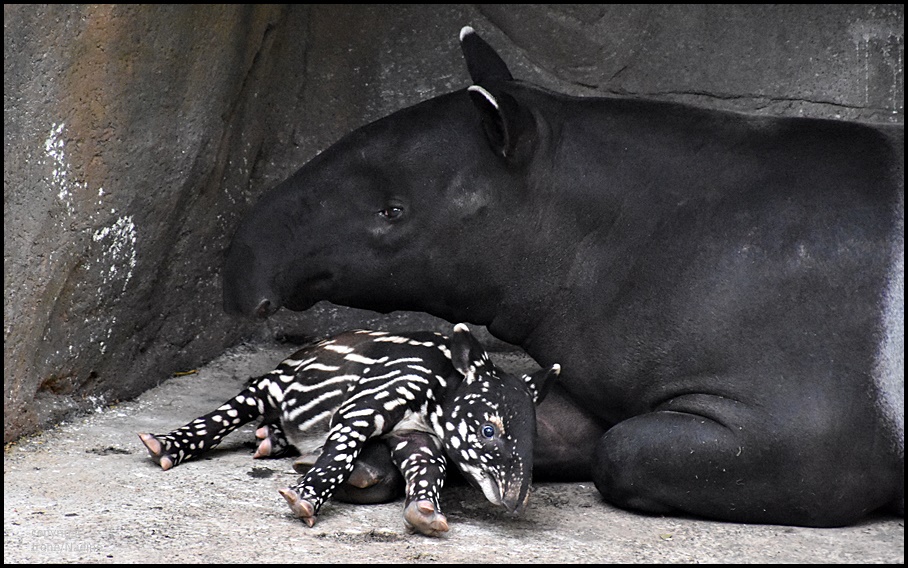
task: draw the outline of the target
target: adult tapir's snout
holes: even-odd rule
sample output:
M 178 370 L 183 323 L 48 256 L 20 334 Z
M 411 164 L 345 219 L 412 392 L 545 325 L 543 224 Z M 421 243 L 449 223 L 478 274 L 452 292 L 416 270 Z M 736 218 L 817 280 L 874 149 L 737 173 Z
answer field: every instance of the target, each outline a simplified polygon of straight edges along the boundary
M 288 183 L 271 191 L 249 212 L 238 228 L 226 252 L 222 275 L 224 310 L 231 314 L 248 318 L 266 319 L 283 307 L 297 311 L 306 310 L 320 300 L 325 298 L 332 281 L 332 270 L 311 253 L 309 245 L 317 241 L 315 237 L 324 232 L 324 225 L 309 207 L 300 207 L 300 196 L 305 194 L 297 190 L 298 184 Z
M 253 249 L 245 243 L 235 239 L 227 253 L 223 276 L 223 286 L 224 308 L 228 313 L 239 316 L 262 319 L 269 317 L 280 307 L 280 302 L 262 272 L 253 268 L 258 266 Z

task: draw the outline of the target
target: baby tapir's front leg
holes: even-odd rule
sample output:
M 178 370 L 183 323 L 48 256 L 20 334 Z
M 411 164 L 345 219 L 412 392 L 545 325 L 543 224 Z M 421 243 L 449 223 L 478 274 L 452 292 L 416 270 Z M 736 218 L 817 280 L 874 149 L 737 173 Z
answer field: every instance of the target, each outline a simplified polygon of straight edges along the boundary
M 408 528 L 429 536 L 436 536 L 449 530 L 445 516 L 441 512 L 439 497 L 445 479 L 446 461 L 441 442 L 437 436 L 420 431 L 391 434 L 387 437 L 391 451 L 391 458 L 403 474 L 406 484 L 406 497 L 404 515 L 405 522 Z
M 402 382 L 397 385 L 397 392 L 406 391 L 398 400 L 380 395 L 391 391 L 386 383 L 375 387 L 372 381 L 364 379 L 362 384 L 370 385 L 360 392 L 353 394 L 336 412 L 321 454 L 311 469 L 297 485 L 279 490 L 296 516 L 304 520 L 309 527 L 314 526 L 319 509 L 352 474 L 355 461 L 369 439 L 385 435 L 401 422 L 408 410 L 407 404 L 415 405 L 419 403 L 411 392 L 405 389 Z M 426 381 L 408 377 L 420 384 Z M 291 428 L 285 417 L 284 427 Z
M 385 438 L 369 438 L 354 463 L 354 469 L 347 481 L 335 490 L 333 498 L 339 501 L 352 504 L 371 504 L 391 502 L 404 494 L 403 476 L 396 464 L 392 461 L 390 449 Z M 311 470 L 321 453 L 322 448 L 320 446 L 316 451 L 304 454 L 293 462 L 293 469 L 303 475 Z
M 361 451 L 366 441 L 371 437 L 382 434 L 371 421 L 364 419 L 363 415 L 370 416 L 375 414 L 373 410 L 368 409 L 347 413 L 330 430 L 321 454 L 313 466 L 300 482 L 296 485 L 279 490 L 295 515 L 305 521 L 308 526 L 314 526 L 319 509 L 332 495 L 336 488 L 349 478 L 354 468 L 354 461 Z

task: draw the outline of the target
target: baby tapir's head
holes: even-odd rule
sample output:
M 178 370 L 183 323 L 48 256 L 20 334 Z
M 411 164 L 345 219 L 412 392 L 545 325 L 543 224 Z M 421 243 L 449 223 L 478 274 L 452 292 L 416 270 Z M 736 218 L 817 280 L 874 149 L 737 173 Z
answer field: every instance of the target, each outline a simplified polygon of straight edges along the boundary
M 557 364 L 530 375 L 518 377 L 505 372 L 494 365 L 481 345 L 471 334 L 465 324 L 457 324 L 450 339 L 451 359 L 454 367 L 463 377 L 452 396 L 447 396 L 444 408 L 444 443 L 447 454 L 469 480 L 481 489 L 488 500 L 504 507 L 511 513 L 520 513 L 527 503 L 532 476 L 536 423 L 535 405 L 544 397 L 560 370 Z

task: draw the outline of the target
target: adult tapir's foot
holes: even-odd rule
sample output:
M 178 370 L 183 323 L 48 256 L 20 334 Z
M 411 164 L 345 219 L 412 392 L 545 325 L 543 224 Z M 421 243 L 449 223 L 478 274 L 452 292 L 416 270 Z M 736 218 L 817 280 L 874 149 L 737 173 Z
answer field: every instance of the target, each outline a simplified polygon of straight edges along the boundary
M 799 417 L 795 411 L 785 416 L 771 416 L 746 404 L 719 396 L 692 394 L 679 396 L 650 413 L 636 416 L 617 424 L 602 436 L 596 449 L 593 478 L 597 488 L 607 500 L 619 506 L 656 514 L 683 513 L 736 522 L 816 526 L 840 526 L 852 523 L 867 512 L 888 503 L 893 491 L 886 479 L 893 476 L 892 467 L 868 452 L 868 463 L 838 460 L 840 444 L 865 444 L 854 432 L 848 440 L 834 430 L 837 425 L 825 421 L 817 431 L 818 421 Z
M 146 433 L 138 433 L 138 435 L 148 451 L 153 461 L 159 464 L 164 471 L 171 469 L 174 465 L 176 461 L 176 456 L 169 454 L 167 450 L 169 445 L 166 440 L 162 441 L 152 434 Z
M 315 507 L 312 503 L 300 496 L 298 492 L 290 487 L 279 489 L 279 493 L 284 497 L 294 515 L 298 518 L 302 519 L 310 528 L 314 526 L 316 519 Z
M 404 516 L 406 527 L 412 531 L 421 533 L 428 536 L 438 536 L 442 533 L 447 532 L 449 528 L 446 518 L 441 512 L 436 510 L 434 504 L 428 500 L 417 500 L 410 503 L 405 507 Z

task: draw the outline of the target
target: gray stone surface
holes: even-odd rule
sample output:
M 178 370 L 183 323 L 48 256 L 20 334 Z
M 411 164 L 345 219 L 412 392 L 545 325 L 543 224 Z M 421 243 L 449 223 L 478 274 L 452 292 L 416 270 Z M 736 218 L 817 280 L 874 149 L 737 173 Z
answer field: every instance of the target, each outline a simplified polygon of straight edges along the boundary
M 557 82 L 559 90 L 576 90 L 577 94 L 622 94 L 680 101 L 711 107 L 774 115 L 807 116 L 886 122 L 903 122 L 904 104 L 903 55 L 904 49 L 903 5 L 686 5 L 570 5 L 521 7 L 519 17 L 510 6 L 486 5 L 480 10 L 503 34 L 502 41 L 518 46 L 549 84 Z
M 165 433 L 212 409 L 239 392 L 247 376 L 267 372 L 293 348 L 269 345 L 232 349 L 194 375 L 175 378 L 129 402 L 110 407 L 7 447 L 4 456 L 4 563 L 25 562 L 181 563 L 185 562 L 328 563 L 451 562 L 475 564 L 514 562 L 660 562 L 711 563 L 742 562 L 839 563 L 904 562 L 904 520 L 877 515 L 848 528 L 824 529 L 724 523 L 696 519 L 638 515 L 605 504 L 591 483 L 538 483 L 523 517 L 514 518 L 487 502 L 479 491 L 465 486 L 445 488 L 442 505 L 452 529 L 439 539 L 407 534 L 402 522 L 403 501 L 365 507 L 332 502 L 325 505 L 313 529 L 293 517 L 277 489 L 299 479 L 291 468 L 292 459 L 253 460 L 252 426 L 231 434 L 220 447 L 199 460 L 187 462 L 165 472 L 151 461 L 135 432 Z M 492 355 L 510 370 L 529 371 L 533 363 L 515 353 Z
M 221 311 L 219 272 L 223 251 L 239 219 L 261 193 L 350 130 L 396 109 L 469 84 L 456 40 L 461 25 L 471 24 L 502 52 L 516 76 L 578 95 L 626 94 L 777 115 L 804 115 L 883 121 L 903 121 L 903 5 L 848 6 L 489 6 L 441 5 L 369 6 L 183 6 L 7 5 L 4 16 L 4 441 L 52 424 L 73 410 L 133 397 L 180 369 L 203 364 L 242 338 L 292 334 L 324 334 L 354 326 L 437 328 L 441 323 L 427 316 L 395 313 L 385 316 L 322 305 L 302 315 L 283 312 L 263 325 L 229 320 Z
M 229 324 L 219 308 L 218 260 L 228 232 L 238 215 L 236 186 L 245 187 L 251 175 L 245 161 L 256 132 L 251 92 L 266 70 L 259 53 L 269 44 L 267 31 L 282 15 L 281 9 L 233 8 L 214 11 L 199 7 L 75 6 L 70 5 L 5 7 L 4 116 L 4 440 L 8 440 L 58 418 L 71 408 L 134 396 L 165 378 L 171 370 L 214 356 L 241 336 L 243 328 Z

